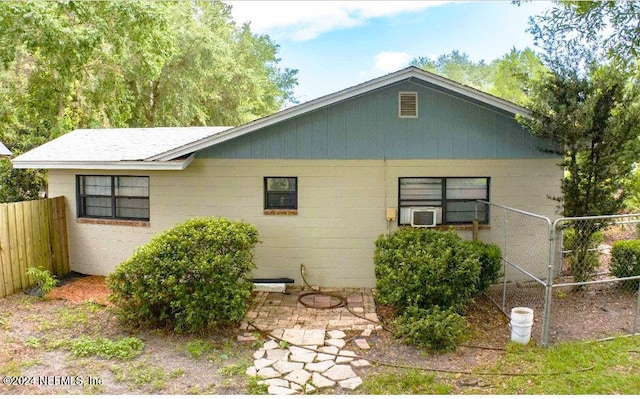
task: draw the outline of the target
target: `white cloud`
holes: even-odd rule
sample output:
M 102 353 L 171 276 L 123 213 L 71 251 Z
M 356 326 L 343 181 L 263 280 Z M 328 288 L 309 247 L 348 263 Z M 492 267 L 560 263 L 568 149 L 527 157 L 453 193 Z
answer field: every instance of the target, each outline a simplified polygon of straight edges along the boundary
M 379 17 L 390 16 L 406 12 L 417 11 L 447 3 L 446 1 L 226 1 L 232 8 L 233 19 L 238 23 L 250 22 L 252 32 L 259 34 L 268 34 L 274 37 L 300 41 L 311 40 L 326 32 L 358 26 L 363 24 L 369 19 Z
M 387 73 L 394 72 L 407 66 L 414 57 L 407 53 L 403 52 L 383 52 L 375 55 L 375 68 L 380 71 Z

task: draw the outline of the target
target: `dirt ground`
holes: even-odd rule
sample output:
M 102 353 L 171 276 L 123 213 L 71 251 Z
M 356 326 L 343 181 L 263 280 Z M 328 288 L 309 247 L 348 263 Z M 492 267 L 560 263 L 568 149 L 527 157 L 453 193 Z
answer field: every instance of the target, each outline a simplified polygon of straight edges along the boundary
M 80 277 L 52 291 L 45 300 L 19 293 L 0 300 L 0 371 L 1 376 L 23 376 L 25 380 L 16 385 L 0 384 L 0 394 L 239 394 L 256 393 L 243 370 L 252 363 L 257 343 L 239 343 L 233 330 L 204 336 L 177 335 L 166 331 L 127 331 L 118 322 L 113 308 L 107 300 L 108 293 L 102 277 Z M 494 364 L 504 352 L 486 348 L 502 348 L 509 340 L 510 334 L 506 317 L 486 299 L 480 299 L 470 309 L 467 318 L 473 327 L 474 337 L 468 344 L 451 353 L 431 354 L 400 343 L 384 331 L 376 332 L 368 339 L 371 349 L 364 352 L 351 343 L 344 349 L 352 349 L 362 357 L 387 364 L 417 365 L 427 368 L 454 370 L 470 370 L 476 366 Z M 95 357 L 73 357 L 68 343 L 81 337 L 104 337 L 114 340 L 128 336 L 136 336 L 144 341 L 144 349 L 138 357 L 125 361 Z M 358 375 L 365 380 L 369 376 L 389 369 L 375 363 L 371 367 L 358 370 Z M 335 388 L 320 393 L 329 394 L 359 393 Z M 443 373 L 441 377 L 465 380 L 465 376 Z
M 18 384 L 0 384 L 0 394 L 242 394 L 261 393 L 244 374 L 246 367 L 252 363 L 257 344 L 237 342 L 236 330 L 201 336 L 179 335 L 166 331 L 128 331 L 118 323 L 114 308 L 107 299 L 109 293 L 103 277 L 91 276 L 77 278 L 55 289 L 44 300 L 20 293 L 0 300 L 0 376 L 23 376 Z M 499 362 L 504 353 L 501 349 L 509 343 L 511 332 L 507 318 L 487 297 L 480 297 L 469 308 L 466 318 L 472 329 L 472 339 L 451 353 L 429 353 L 403 344 L 384 331 L 379 331 L 367 338 L 372 349 L 363 351 L 350 342 L 346 348 L 371 361 L 373 366 L 358 370 L 357 374 L 362 378 L 389 371 L 388 364 L 417 366 L 434 370 L 469 371 L 479 366 L 491 366 Z M 596 324 L 607 324 L 616 332 L 628 328 L 629 318 L 617 311 L 623 307 L 615 301 L 629 302 L 627 298 L 612 297 L 616 291 L 597 290 L 583 291 L 577 295 L 556 293 L 555 303 L 564 301 L 570 306 L 556 306 L 554 316 L 556 322 L 549 333 L 553 341 L 593 337 Z M 98 356 L 74 357 L 70 350 L 70 343 L 85 337 L 102 337 L 114 340 L 132 336 L 140 338 L 145 344 L 141 354 L 132 360 L 105 359 Z M 437 377 L 455 387 L 453 393 L 492 393 L 481 380 L 465 374 L 443 372 Z M 539 337 L 541 309 L 536 309 L 532 339 Z M 335 388 L 319 392 L 325 394 L 360 393 Z M 380 320 L 388 319 L 387 310 L 379 307 Z M 520 287 L 518 292 L 526 295 L 526 287 Z

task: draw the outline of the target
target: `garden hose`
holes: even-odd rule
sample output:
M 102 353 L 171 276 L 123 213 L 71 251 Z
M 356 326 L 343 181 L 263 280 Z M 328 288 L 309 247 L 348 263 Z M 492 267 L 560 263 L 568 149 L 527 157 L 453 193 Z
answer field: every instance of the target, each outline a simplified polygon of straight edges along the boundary
M 302 263 L 300 266 L 300 274 L 305 286 L 312 291 L 305 293 L 300 293 L 298 297 L 298 302 L 304 306 L 308 308 L 321 309 L 334 309 L 344 307 L 348 309 L 347 304 L 347 300 L 344 296 L 337 294 L 333 293 L 323 292 L 318 289 L 314 289 L 306 280 L 304 270 L 304 266 Z M 333 305 L 324 306 L 310 305 L 304 302 L 302 299 L 308 296 L 326 296 L 332 298 L 338 299 L 338 303 Z
M 357 317 L 375 324 L 382 326 L 382 328 L 389 332 L 394 333 L 389 328 L 379 321 L 373 320 L 360 315 L 351 310 L 347 304 L 347 298 L 339 294 L 321 291 L 321 290 L 313 288 L 306 280 L 304 270 L 304 264 L 300 264 L 300 274 L 304 284 L 304 286 L 311 290 L 311 292 L 300 293 L 297 301 L 307 308 L 322 309 L 335 309 L 343 307 L 353 315 Z M 309 296 L 319 295 L 328 297 L 338 299 L 338 303 L 333 305 L 323 306 L 316 306 L 305 303 L 302 299 Z
M 304 264 L 300 264 L 300 274 L 305 287 L 312 291 L 310 292 L 298 294 L 298 302 L 307 308 L 320 309 L 336 309 L 344 306 L 348 312 L 357 317 L 381 326 L 386 331 L 393 335 L 397 335 L 397 332 L 390 328 L 381 320 L 376 321 L 357 314 L 348 307 L 347 300 L 344 296 L 334 293 L 324 292 L 318 289 L 313 288 L 308 282 L 305 277 L 304 268 Z M 320 295 L 338 299 L 338 303 L 333 305 L 323 306 L 311 305 L 303 301 L 303 298 L 315 295 Z M 504 348 L 500 348 L 478 345 L 471 345 L 461 344 L 461 346 L 472 348 L 501 351 L 505 350 Z

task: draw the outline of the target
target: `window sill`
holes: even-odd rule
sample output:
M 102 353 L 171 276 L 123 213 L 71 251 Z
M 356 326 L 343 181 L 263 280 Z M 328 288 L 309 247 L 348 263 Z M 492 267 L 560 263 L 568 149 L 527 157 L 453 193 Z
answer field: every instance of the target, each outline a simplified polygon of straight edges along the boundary
M 144 227 L 150 227 L 150 221 L 130 220 L 110 219 L 88 218 L 77 218 L 76 223 L 87 224 L 107 225 L 116 226 Z
M 298 210 L 296 209 L 265 209 L 264 211 L 264 215 L 285 215 L 283 216 L 292 215 L 298 215 Z
M 442 231 L 450 230 L 450 229 L 462 231 L 473 231 L 474 227 L 473 225 L 468 225 L 464 224 L 466 225 L 438 225 L 430 228 L 437 230 Z M 478 229 L 481 230 L 491 230 L 491 226 L 489 225 L 478 225 Z M 407 224 L 405 225 L 401 225 L 398 227 L 411 227 L 411 226 Z
M 475 230 L 473 225 L 468 225 L 464 224 L 466 225 L 439 225 L 435 227 L 433 227 L 437 230 L 448 230 L 450 229 L 464 231 L 471 231 Z M 490 230 L 492 226 L 488 225 L 478 225 L 478 229 L 481 230 Z

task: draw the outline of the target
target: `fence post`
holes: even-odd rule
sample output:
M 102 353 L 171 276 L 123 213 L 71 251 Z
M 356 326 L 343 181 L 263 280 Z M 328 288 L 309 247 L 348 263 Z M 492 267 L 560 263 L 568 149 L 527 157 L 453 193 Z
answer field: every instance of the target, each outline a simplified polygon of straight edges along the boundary
M 636 299 L 635 310 L 633 328 L 633 335 L 637 334 L 638 310 L 639 312 L 640 306 L 640 280 L 633 280 L 639 283 L 638 290 L 636 294 L 637 298 Z
M 548 254 L 547 277 L 545 288 L 544 315 L 543 316 L 543 328 L 541 342 L 542 347 L 548 347 L 548 338 L 550 323 L 550 317 L 552 302 L 553 276 L 553 270 L 555 262 L 556 240 L 556 223 L 551 224 L 549 221 L 549 241 Z
M 478 241 L 479 237 L 479 221 L 476 217 L 473 221 L 472 237 L 472 241 Z
M 508 229 L 508 210 L 504 208 L 504 215 L 503 238 L 504 247 L 503 256 L 503 286 L 502 307 L 502 311 L 506 313 L 506 300 L 507 282 L 507 278 L 506 274 L 507 270 L 508 250 L 507 252 L 508 247 L 507 243 Z

